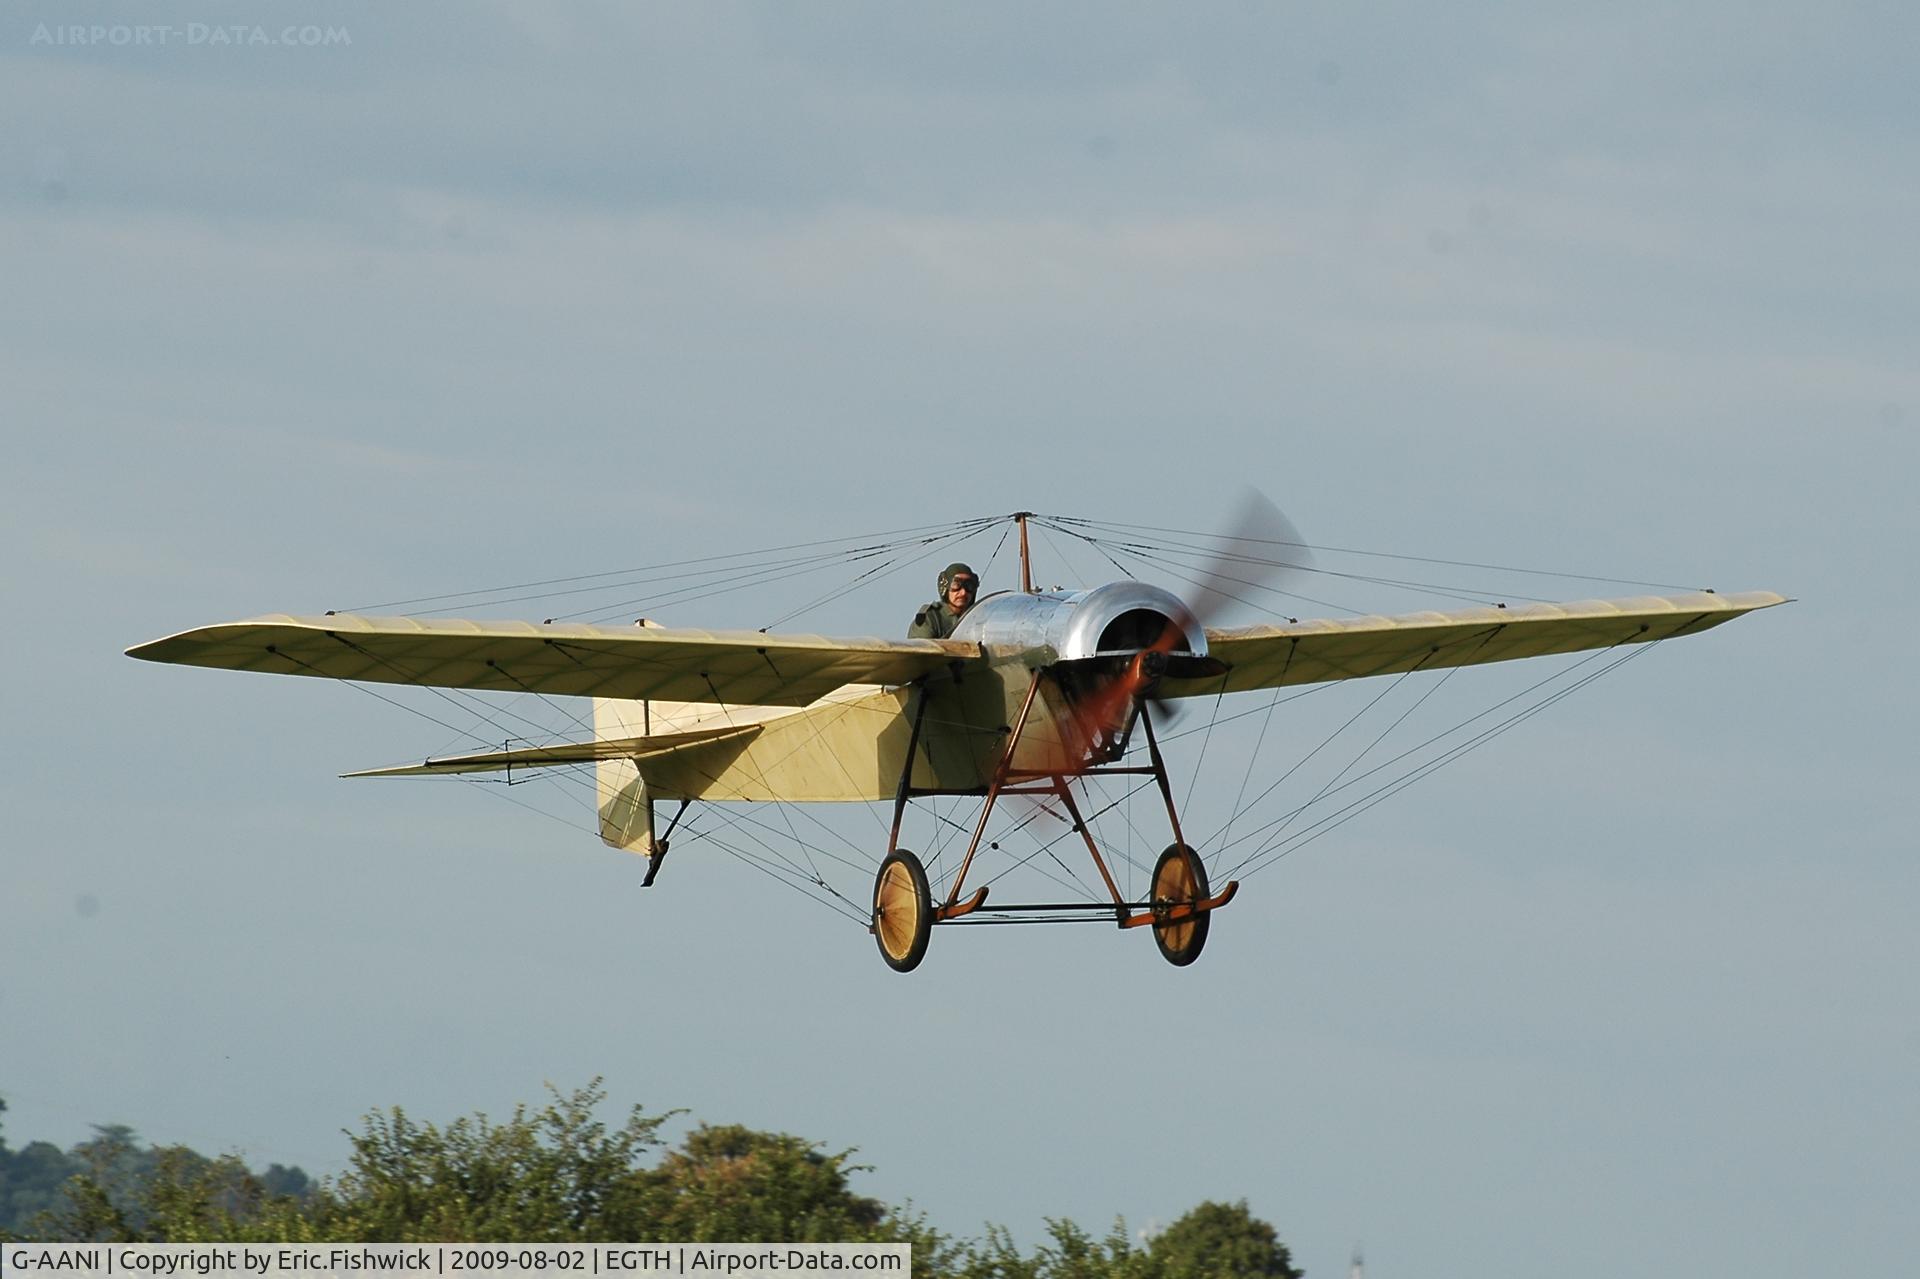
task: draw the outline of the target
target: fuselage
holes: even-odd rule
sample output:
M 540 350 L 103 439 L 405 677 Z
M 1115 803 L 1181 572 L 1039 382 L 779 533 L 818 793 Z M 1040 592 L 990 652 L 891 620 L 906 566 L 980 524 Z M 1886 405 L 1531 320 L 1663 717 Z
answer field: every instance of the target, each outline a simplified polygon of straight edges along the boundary
M 1121 663 L 1152 644 L 1191 660 L 1206 657 L 1206 633 L 1179 597 L 1149 584 L 1123 580 L 1087 590 L 991 594 L 964 613 L 951 639 L 979 644 L 982 658 L 958 661 L 912 686 L 850 686 L 798 711 L 755 710 L 763 724 L 756 735 L 640 761 L 649 786 L 657 797 L 839 801 L 893 799 L 914 741 L 912 785 L 921 790 L 976 792 L 986 788 L 1028 697 L 1038 684 L 1014 761 L 1016 767 L 1064 767 L 1078 751 L 1071 719 L 1075 672 L 1102 663 Z M 713 718 L 713 707 L 700 707 L 703 720 Z

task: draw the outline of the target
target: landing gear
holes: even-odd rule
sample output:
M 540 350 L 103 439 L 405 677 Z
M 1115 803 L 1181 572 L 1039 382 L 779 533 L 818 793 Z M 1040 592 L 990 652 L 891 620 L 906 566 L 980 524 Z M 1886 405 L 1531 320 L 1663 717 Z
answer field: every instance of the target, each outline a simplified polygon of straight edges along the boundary
M 897 791 L 888 852 L 877 876 L 870 927 L 885 961 L 898 972 L 912 971 L 923 959 L 932 924 L 958 921 L 982 908 L 988 894 L 985 884 L 963 898 L 961 893 L 996 802 L 1004 795 L 1046 796 L 1057 802 L 1081 837 L 1109 896 L 1105 902 L 1019 903 L 995 907 L 1000 913 L 1062 919 L 1105 918 L 1124 929 L 1151 927 L 1161 955 L 1177 967 L 1196 961 L 1207 937 L 1210 912 L 1231 902 L 1239 885 L 1230 881 L 1217 895 L 1211 892 L 1203 865 L 1182 836 L 1165 765 L 1145 703 L 1129 703 L 1146 738 L 1151 764 L 1130 766 L 1105 758 L 1097 748 L 1090 757 L 1036 768 L 1015 766 L 1015 753 L 1047 673 L 1036 671 L 991 778 L 968 846 L 941 904 L 934 905 L 920 859 L 897 846 L 907 800 L 915 795 L 979 793 L 914 788 L 909 784 L 926 701 L 922 690 Z M 1151 777 L 1162 794 L 1175 841 L 1156 862 L 1147 901 L 1129 901 L 1120 891 L 1097 844 L 1091 823 L 1079 808 L 1070 783 L 1076 778 L 1123 775 Z M 1106 752 L 1125 752 L 1125 728 Z
M 1160 855 L 1153 872 L 1150 904 L 1155 942 L 1162 956 L 1174 966 L 1187 966 L 1198 958 L 1208 935 L 1210 911 L 1194 908 L 1210 896 L 1205 870 L 1197 855 L 1183 843 L 1174 843 Z
M 889 966 L 899 972 L 910 972 L 921 962 L 928 944 L 934 913 L 928 880 L 921 862 L 912 852 L 896 849 L 882 863 L 875 883 L 872 929 L 883 957 Z

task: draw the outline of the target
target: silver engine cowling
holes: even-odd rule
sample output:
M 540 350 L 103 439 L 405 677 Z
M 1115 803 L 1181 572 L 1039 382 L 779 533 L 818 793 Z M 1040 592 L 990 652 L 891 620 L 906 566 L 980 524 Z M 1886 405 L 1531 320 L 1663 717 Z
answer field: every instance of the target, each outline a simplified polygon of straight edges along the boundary
M 1163 652 L 1168 671 L 1186 679 L 1225 669 L 1208 656 L 1205 631 L 1186 604 L 1166 589 L 1135 581 L 1121 581 L 1082 591 L 1033 594 L 1006 592 L 985 597 L 965 614 L 951 639 L 978 642 L 992 657 L 1022 656 L 1031 669 L 1059 664 L 1131 658 L 1144 650 Z
M 1137 716 L 1163 677 L 1193 679 L 1223 674 L 1227 667 L 1208 654 L 1205 630 L 1182 600 L 1162 588 L 1135 581 L 1120 581 L 1083 591 L 1036 594 L 1008 592 L 983 598 L 964 615 L 951 638 L 980 644 L 989 660 L 989 679 L 972 681 L 963 695 L 985 700 L 955 717 L 971 723 L 1025 724 L 1013 761 L 1016 767 L 1044 773 L 1073 773 L 1123 757 Z M 991 750 L 998 738 L 978 736 L 976 764 L 984 781 L 992 772 Z M 1038 695 L 1045 712 L 1023 719 L 1022 699 Z M 1031 671 L 1033 683 L 1014 675 Z

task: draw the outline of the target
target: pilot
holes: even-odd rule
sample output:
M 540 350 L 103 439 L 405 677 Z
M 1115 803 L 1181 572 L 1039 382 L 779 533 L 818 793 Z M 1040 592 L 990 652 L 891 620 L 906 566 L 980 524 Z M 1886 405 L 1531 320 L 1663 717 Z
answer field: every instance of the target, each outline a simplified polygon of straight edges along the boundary
M 957 562 L 947 566 L 938 576 L 937 583 L 940 597 L 919 610 L 909 630 L 909 638 L 947 638 L 953 633 L 961 617 L 975 602 L 979 584 L 979 577 L 967 564 Z

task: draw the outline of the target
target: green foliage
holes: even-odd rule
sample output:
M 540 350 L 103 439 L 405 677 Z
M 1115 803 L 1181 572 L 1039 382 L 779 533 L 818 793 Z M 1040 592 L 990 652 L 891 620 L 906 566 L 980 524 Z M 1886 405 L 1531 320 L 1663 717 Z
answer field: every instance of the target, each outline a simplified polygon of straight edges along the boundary
M 13 1232 L 22 1229 L 35 1214 L 53 1207 L 65 1182 L 78 1170 L 57 1147 L 45 1142 L 31 1142 L 21 1151 L 9 1151 L 4 1134 L 4 1122 L 0 1120 L 0 1240 L 18 1238 Z M 0 1117 L 7 1109 L 4 1098 L 0 1098 Z
M 37 1215 L 30 1227 L 38 1237 L 54 1240 L 131 1242 L 310 1241 L 317 1239 L 300 1198 L 272 1195 L 236 1156 L 209 1159 L 185 1147 L 139 1149 L 129 1130 L 116 1130 L 74 1149 L 87 1168 L 67 1181 L 55 1206 Z
M 521 1106 L 503 1123 L 479 1114 L 441 1125 L 415 1120 L 399 1108 L 371 1113 L 355 1135 L 347 1171 L 316 1186 L 298 1170 L 274 1166 L 256 1175 L 234 1156 L 210 1159 L 182 1147 L 146 1149 L 126 1127 L 106 1126 L 64 1157 L 42 1142 L 15 1156 L 0 1141 L 0 1193 L 24 1183 L 4 1179 L 38 1146 L 40 1163 L 61 1173 L 55 1194 L 32 1228 L 39 1237 L 56 1240 L 310 1242 L 910 1242 L 916 1274 L 970 1279 L 1301 1279 L 1273 1228 L 1239 1204 L 1202 1203 L 1144 1246 L 1135 1246 L 1120 1220 L 1098 1239 L 1070 1220 L 1049 1219 L 1046 1239 L 1026 1254 L 1003 1227 L 989 1227 L 979 1241 L 956 1241 L 933 1229 L 917 1211 L 894 1209 L 851 1190 L 851 1152 L 828 1153 L 807 1139 L 732 1125 L 699 1125 L 670 1149 L 659 1131 L 674 1115 L 649 1116 L 637 1106 L 614 1128 L 594 1117 L 607 1096 L 598 1079 L 533 1111 Z
M 36 1215 L 53 1209 L 59 1204 L 64 1185 L 84 1167 L 51 1143 L 36 1140 L 18 1151 L 8 1151 L 0 1144 L 0 1230 L 22 1231 Z
M 185 1147 L 147 1147 L 127 1125 L 104 1125 L 95 1127 L 93 1137 L 64 1153 L 48 1142 L 34 1142 L 16 1153 L 0 1137 L 0 1238 L 43 1238 L 56 1240 L 165 1241 L 304 1239 L 312 1237 L 302 1222 L 313 1184 L 302 1170 L 274 1164 L 264 1176 L 253 1175 L 235 1156 L 209 1159 Z
M 1097 1239 L 1071 1221 L 1048 1219 L 1048 1236 L 1031 1255 L 1022 1254 L 1004 1228 L 990 1227 L 983 1241 L 964 1250 L 960 1262 L 952 1272 L 962 1279 L 1301 1279 L 1301 1272 L 1292 1267 L 1290 1256 L 1271 1224 L 1252 1216 L 1244 1200 L 1232 1205 L 1203 1202 L 1139 1249 L 1130 1240 L 1124 1222 L 1116 1221 L 1104 1238 Z
M 533 1115 L 520 1106 L 509 1121 L 497 1125 L 482 1115 L 459 1119 L 443 1128 L 412 1120 L 398 1107 L 368 1116 L 363 1133 L 351 1137 L 353 1152 L 348 1170 L 320 1198 L 320 1216 L 329 1237 L 346 1241 L 642 1241 L 650 1237 L 624 1233 L 644 1221 L 645 1195 L 638 1168 L 639 1158 L 661 1145 L 657 1130 L 670 1116 L 647 1116 L 636 1106 L 621 1126 L 610 1130 L 592 1116 L 605 1094 L 598 1079 L 586 1088 L 553 1099 Z
M 924 1225 L 850 1190 L 848 1154 L 825 1154 L 805 1139 L 733 1126 L 700 1126 L 649 1167 L 645 1159 L 664 1146 L 658 1131 L 670 1116 L 649 1116 L 636 1107 L 620 1127 L 609 1129 L 593 1117 L 606 1095 L 599 1079 L 586 1088 L 554 1097 L 536 1113 L 520 1108 L 503 1124 L 478 1115 L 441 1126 L 414 1121 L 398 1108 L 369 1116 L 362 1133 L 354 1137 L 349 1169 L 319 1196 L 317 1219 L 329 1238 L 362 1241 L 867 1241 L 936 1239 Z
M 686 1138 L 681 1148 L 666 1156 L 648 1179 L 654 1192 L 655 1230 L 650 1239 L 698 1242 L 744 1240 L 789 1240 L 797 1242 L 876 1241 L 898 1237 L 886 1227 L 887 1211 L 879 1202 L 853 1194 L 848 1185 L 847 1153 L 828 1156 L 798 1137 L 752 1131 L 739 1125 L 700 1126 Z
M 264 1173 L 258 1174 L 260 1185 L 269 1197 L 308 1198 L 316 1188 L 311 1178 L 299 1167 L 288 1167 L 274 1162 Z
M 1251 1215 L 1245 1199 L 1232 1205 L 1204 1201 L 1151 1240 L 1150 1253 L 1166 1279 L 1300 1279 L 1301 1272 L 1292 1267 L 1290 1255 L 1270 1224 Z
M 1061 1219 L 1047 1219 L 1048 1237 L 1031 1256 L 1022 1254 L 1005 1228 L 989 1226 L 985 1239 L 965 1250 L 954 1273 L 960 1279 L 1160 1279 L 1151 1255 L 1132 1246 L 1123 1221 L 1116 1220 L 1104 1239 L 1096 1239 L 1075 1223 Z

